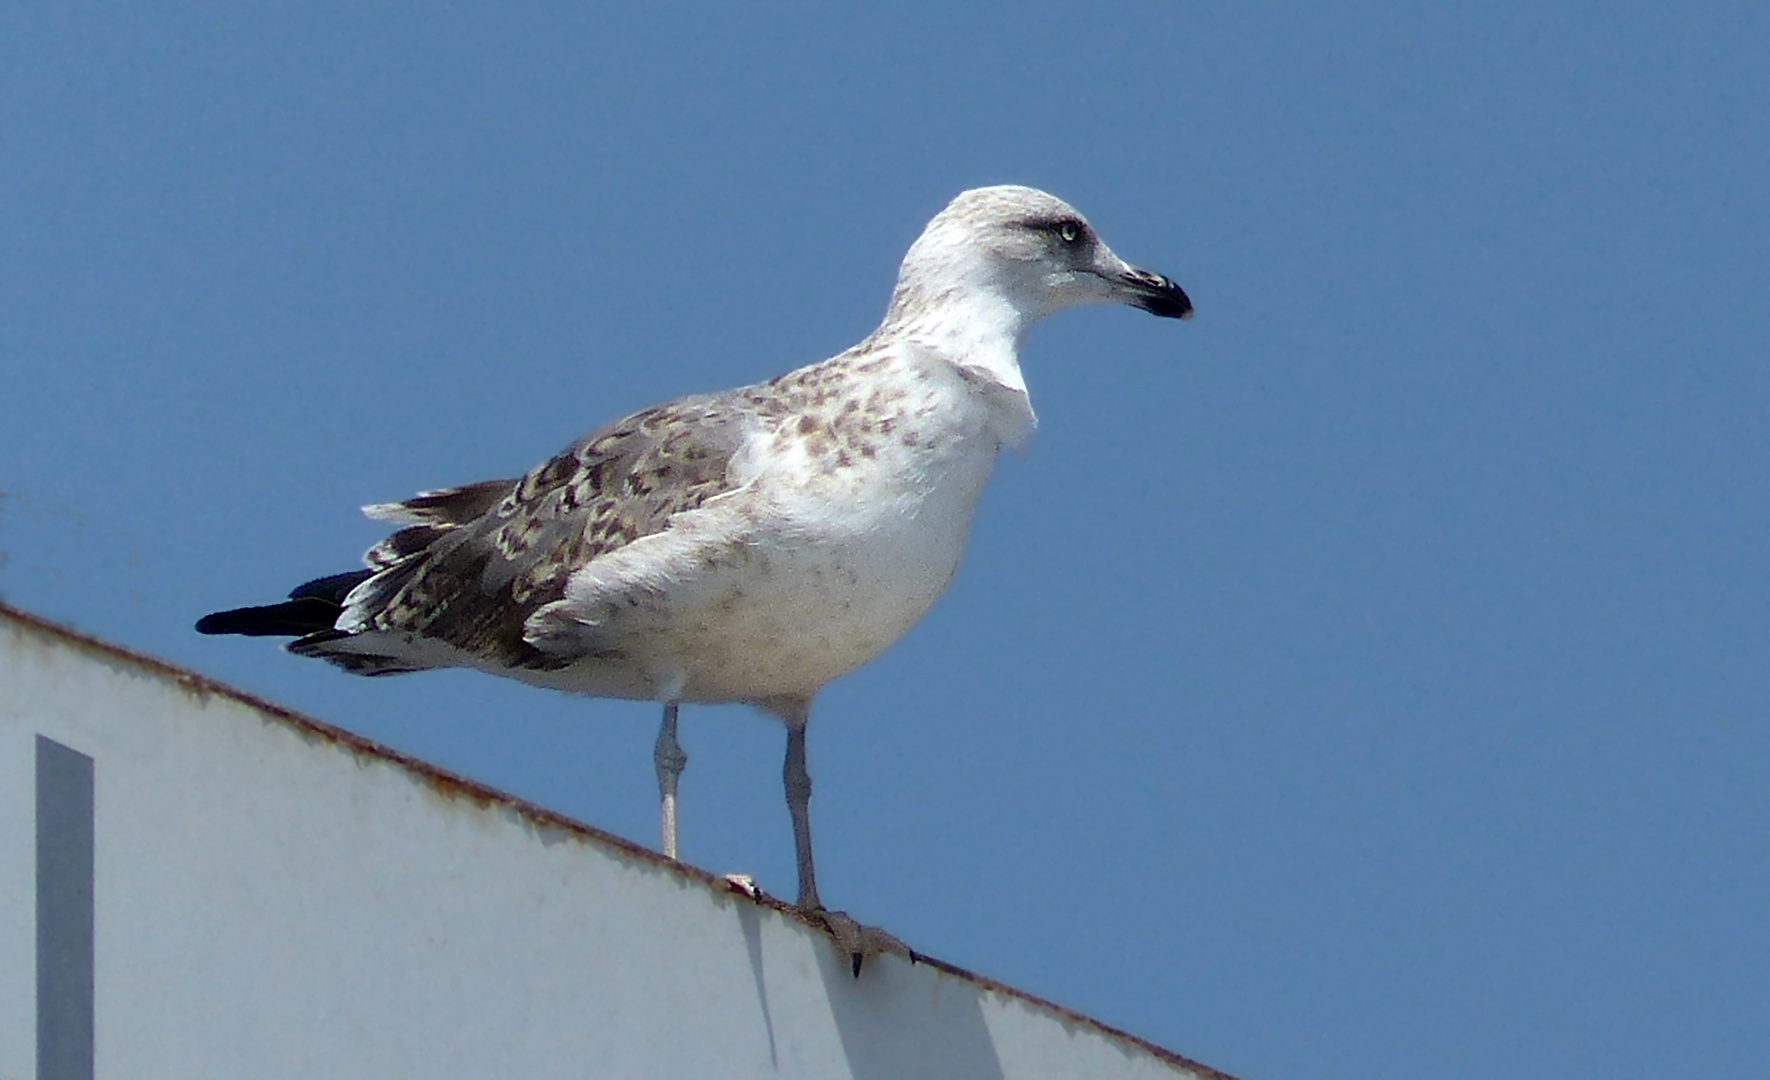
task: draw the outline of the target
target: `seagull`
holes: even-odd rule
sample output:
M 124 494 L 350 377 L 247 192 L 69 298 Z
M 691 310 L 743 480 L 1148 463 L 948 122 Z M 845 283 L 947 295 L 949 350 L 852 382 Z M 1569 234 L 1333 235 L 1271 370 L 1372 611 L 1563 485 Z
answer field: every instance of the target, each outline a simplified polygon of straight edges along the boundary
M 654 750 L 665 855 L 676 855 L 676 793 L 686 758 L 676 737 L 679 704 L 750 703 L 782 720 L 787 736 L 783 778 L 796 846 L 799 910 L 825 924 L 858 965 L 877 933 L 823 907 L 813 868 L 805 730 L 819 689 L 877 656 L 913 626 L 947 587 L 958 567 L 978 498 L 1003 447 L 1023 449 L 1036 424 L 1017 352 L 1032 324 L 1067 307 L 1117 301 L 1165 318 L 1189 319 L 1193 305 L 1178 284 L 1114 255 L 1081 213 L 1051 194 L 1019 185 L 964 191 L 934 218 L 906 254 L 883 323 L 859 344 L 827 360 L 740 389 L 679 399 L 629 415 L 581 439 L 523 476 L 431 491 L 363 512 L 399 528 L 365 554 L 365 569 L 309 580 L 278 604 L 211 613 L 195 627 L 204 634 L 293 635 L 287 650 L 368 677 L 461 666 L 575 694 L 661 702 L 665 710 Z

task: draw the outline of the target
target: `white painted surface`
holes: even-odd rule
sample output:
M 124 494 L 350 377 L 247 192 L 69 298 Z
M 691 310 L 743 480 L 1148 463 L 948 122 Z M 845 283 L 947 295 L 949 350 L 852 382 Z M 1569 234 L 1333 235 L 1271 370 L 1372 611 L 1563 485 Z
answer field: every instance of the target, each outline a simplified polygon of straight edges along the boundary
M 90 642 L 0 608 L 0 1080 L 34 1077 L 34 737 L 44 735 L 95 758 L 97 1075 L 152 1080 L 390 1077 L 810 1077 L 1145 1078 L 1212 1074 L 1086 1020 L 982 981 L 893 957 L 874 958 L 858 981 L 820 933 L 703 877 L 505 798 L 451 787 L 434 775 L 168 666 Z

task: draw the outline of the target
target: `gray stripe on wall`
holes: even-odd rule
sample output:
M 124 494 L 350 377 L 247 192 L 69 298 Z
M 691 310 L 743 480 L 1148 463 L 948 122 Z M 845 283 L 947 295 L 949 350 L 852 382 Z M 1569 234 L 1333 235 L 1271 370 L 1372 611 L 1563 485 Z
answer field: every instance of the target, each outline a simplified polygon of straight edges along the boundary
M 94 759 L 39 735 L 36 741 L 36 943 L 38 1080 L 92 1080 L 94 1073 Z

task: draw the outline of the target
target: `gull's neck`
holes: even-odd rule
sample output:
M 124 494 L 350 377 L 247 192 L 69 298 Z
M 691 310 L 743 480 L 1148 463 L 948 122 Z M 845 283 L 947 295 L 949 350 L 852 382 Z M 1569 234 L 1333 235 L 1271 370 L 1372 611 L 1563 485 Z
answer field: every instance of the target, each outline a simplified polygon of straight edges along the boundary
M 908 280 L 900 280 L 884 321 L 874 335 L 874 341 L 907 340 L 932 351 L 961 370 L 1023 395 L 1027 390 L 1018 360 L 1019 343 L 1031 322 L 1019 306 L 995 289 L 959 286 L 929 291 Z
M 874 347 L 900 341 L 935 355 L 952 366 L 982 395 L 997 442 L 1023 451 L 1037 423 L 1018 359 L 1019 342 L 1034 318 L 1000 290 L 963 282 L 943 282 L 941 288 L 929 289 L 905 267 L 884 321 L 869 341 Z

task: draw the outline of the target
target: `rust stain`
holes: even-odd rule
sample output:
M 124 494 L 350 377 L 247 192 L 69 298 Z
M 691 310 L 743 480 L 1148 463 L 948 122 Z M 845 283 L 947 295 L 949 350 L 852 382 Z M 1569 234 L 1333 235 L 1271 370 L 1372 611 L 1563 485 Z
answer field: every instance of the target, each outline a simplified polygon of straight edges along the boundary
M 482 809 L 486 809 L 496 805 L 496 801 L 486 793 L 457 782 L 453 779 L 434 775 L 427 775 L 422 778 L 425 784 L 436 794 L 447 799 L 463 799 Z
M 366 760 L 399 766 L 439 795 L 487 809 L 501 807 L 514 812 L 534 825 L 558 829 L 573 837 L 700 883 L 718 896 L 753 903 L 827 936 L 828 930 L 790 904 L 756 889 L 753 894 L 735 887 L 723 877 L 671 859 L 631 841 L 459 775 L 392 748 L 295 711 L 170 662 L 107 642 L 1 602 L 0 619 L 14 624 L 15 630 L 33 631 L 112 665 L 127 666 L 167 680 L 202 706 L 214 698 L 235 702 L 291 727 L 309 741 L 334 745 Z M 1051 1001 L 934 957 L 912 951 L 909 959 L 983 989 L 1047 1011 L 1068 1026 L 1090 1030 L 1142 1050 L 1161 1061 L 1196 1074 L 1202 1080 L 1238 1080 L 1232 1076 Z

